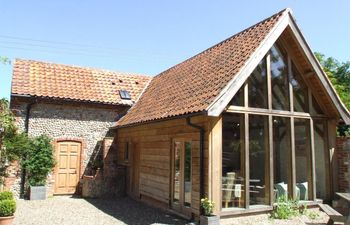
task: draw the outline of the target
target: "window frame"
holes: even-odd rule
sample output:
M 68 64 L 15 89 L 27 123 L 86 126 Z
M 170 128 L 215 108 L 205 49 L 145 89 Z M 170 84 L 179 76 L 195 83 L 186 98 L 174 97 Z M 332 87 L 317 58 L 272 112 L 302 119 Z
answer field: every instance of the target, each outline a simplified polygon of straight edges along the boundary
M 314 129 L 313 120 L 322 120 L 327 121 L 329 117 L 325 114 L 316 114 L 311 111 L 313 106 L 312 97 L 318 102 L 317 98 L 313 94 L 309 83 L 306 78 L 307 74 L 303 73 L 293 55 L 280 43 L 275 43 L 276 47 L 280 49 L 280 51 L 286 53 L 288 72 L 288 84 L 289 110 L 276 110 L 272 108 L 271 58 L 270 52 L 267 53 L 262 60 L 266 60 L 267 78 L 267 88 L 268 94 L 267 96 L 268 108 L 257 108 L 249 107 L 248 100 L 248 82 L 246 81 L 241 88 L 244 90 L 244 102 L 243 106 L 228 105 L 224 113 L 239 113 L 244 115 L 245 132 L 243 133 L 245 141 L 244 158 L 246 174 L 249 174 L 249 151 L 249 115 L 255 114 L 258 115 L 268 116 L 269 138 L 269 156 L 270 162 L 268 166 L 270 183 L 270 205 L 272 206 L 274 203 L 273 195 L 274 197 L 274 182 L 273 135 L 273 117 L 285 117 L 289 119 L 290 123 L 289 131 L 291 135 L 290 141 L 291 146 L 290 159 L 291 169 L 290 180 L 289 197 L 294 198 L 296 197 L 296 191 L 294 187 L 296 186 L 296 170 L 295 147 L 294 119 L 307 119 L 309 122 L 309 127 L 308 134 L 310 135 L 311 163 L 311 180 L 310 201 L 316 201 L 316 184 L 315 157 L 314 134 Z M 298 112 L 294 110 L 294 92 L 292 83 L 293 74 L 292 63 L 307 86 L 307 112 Z M 249 177 L 246 177 L 245 194 L 249 195 L 249 181 Z M 245 209 L 248 211 L 254 209 L 249 209 L 249 196 L 246 196 L 245 198 L 247 203 Z M 318 103 L 320 106 L 323 113 L 325 112 L 322 106 Z M 224 212 L 228 211 L 226 207 Z M 221 213 L 223 209 L 225 209 L 221 207 Z

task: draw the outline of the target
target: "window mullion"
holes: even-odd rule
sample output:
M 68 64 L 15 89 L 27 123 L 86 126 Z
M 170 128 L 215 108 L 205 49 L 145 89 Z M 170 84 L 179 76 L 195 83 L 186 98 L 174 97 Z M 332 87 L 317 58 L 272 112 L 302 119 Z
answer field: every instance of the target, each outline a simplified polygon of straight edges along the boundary
M 267 83 L 268 99 L 268 110 L 271 111 L 272 109 L 272 85 L 271 81 L 272 83 L 271 76 L 271 63 L 270 61 L 271 57 L 270 53 L 268 54 L 267 54 L 266 58 L 266 62 L 267 78 Z
M 314 125 L 312 117 L 309 121 L 310 121 L 310 128 L 309 133 L 310 131 L 310 135 L 311 159 L 311 179 L 312 185 L 311 183 L 312 191 L 311 196 L 312 200 L 316 200 L 316 177 L 315 160 L 315 154 L 314 137 Z
M 288 187 L 290 191 L 290 198 L 291 196 L 294 200 L 296 197 L 296 168 L 295 149 L 295 141 L 294 122 L 294 117 L 291 117 L 290 120 L 290 129 L 289 129 L 291 133 L 290 135 L 291 139 L 291 148 L 290 159 L 291 165 L 290 182 L 288 183 L 292 184 Z
M 269 195 L 270 199 L 269 200 L 271 206 L 274 202 L 274 163 L 273 144 L 273 119 L 272 115 L 269 115 L 268 118 L 269 118 L 268 123 L 269 132 L 268 130 L 269 140 L 269 150 L 268 148 L 269 156 L 269 164 L 268 162 L 269 168 Z
M 245 169 L 244 167 L 245 173 L 245 185 L 244 183 L 245 189 L 244 187 L 245 195 L 245 208 L 249 208 L 250 197 L 249 192 L 250 179 L 249 177 L 250 171 L 249 164 L 249 114 L 245 113 L 244 116 L 244 130 L 245 144 L 244 155 Z
M 290 55 L 288 55 L 288 80 L 289 92 L 289 96 L 290 110 L 293 114 L 294 110 L 294 101 L 292 81 L 292 63 Z

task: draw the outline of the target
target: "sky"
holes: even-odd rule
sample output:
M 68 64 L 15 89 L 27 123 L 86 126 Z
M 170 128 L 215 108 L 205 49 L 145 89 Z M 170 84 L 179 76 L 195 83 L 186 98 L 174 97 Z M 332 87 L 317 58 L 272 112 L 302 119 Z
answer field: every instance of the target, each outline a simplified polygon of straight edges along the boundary
M 344 0 L 327 1 L 278 0 L 250 1 L 218 0 L 214 1 L 204 0 L 178 0 L 174 1 L 156 0 L 141 1 L 73 0 L 46 1 L 32 0 L 0 0 L 0 56 L 8 57 L 13 63 L 16 58 L 28 59 L 65 64 L 105 69 L 115 71 L 139 73 L 154 76 L 196 54 L 287 7 L 291 8 L 299 26 L 312 50 L 331 56 L 343 62 L 350 61 L 350 1 Z M 9 98 L 11 86 L 12 65 L 0 65 L 0 98 Z

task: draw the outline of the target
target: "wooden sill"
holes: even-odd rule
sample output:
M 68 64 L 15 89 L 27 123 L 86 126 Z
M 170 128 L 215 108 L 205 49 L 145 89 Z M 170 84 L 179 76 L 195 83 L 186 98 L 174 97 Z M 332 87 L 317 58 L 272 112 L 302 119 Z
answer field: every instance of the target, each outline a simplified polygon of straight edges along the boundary
M 246 208 L 238 209 L 226 209 L 221 211 L 220 213 L 220 217 L 223 218 L 233 216 L 243 215 L 250 214 L 260 213 L 265 212 L 269 212 L 273 210 L 273 206 L 261 206 L 263 207 L 256 208 L 244 209 Z

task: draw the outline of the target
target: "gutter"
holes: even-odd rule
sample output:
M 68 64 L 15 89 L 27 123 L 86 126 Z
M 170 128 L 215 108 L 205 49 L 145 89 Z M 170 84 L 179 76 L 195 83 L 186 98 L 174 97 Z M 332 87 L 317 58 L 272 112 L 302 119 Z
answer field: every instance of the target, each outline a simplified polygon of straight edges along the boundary
M 205 197 L 204 194 L 204 135 L 205 131 L 204 128 L 191 122 L 191 117 L 187 117 L 186 120 L 187 125 L 188 125 L 200 131 L 200 144 L 199 148 L 200 152 L 200 161 L 199 165 L 200 169 L 200 199 L 201 199 Z M 200 215 L 203 215 L 203 210 L 201 206 L 200 209 Z

